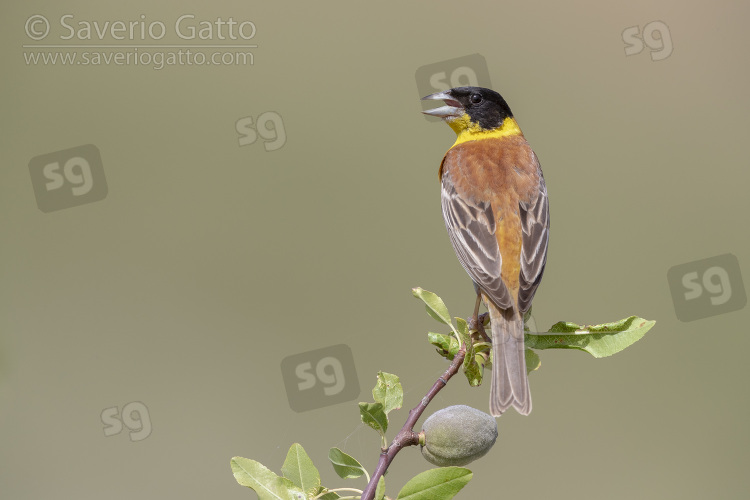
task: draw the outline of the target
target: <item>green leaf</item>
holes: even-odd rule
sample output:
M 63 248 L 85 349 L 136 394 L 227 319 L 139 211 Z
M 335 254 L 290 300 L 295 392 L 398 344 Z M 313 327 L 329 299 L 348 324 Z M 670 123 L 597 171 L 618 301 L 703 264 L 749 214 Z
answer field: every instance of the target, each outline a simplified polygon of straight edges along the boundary
M 541 366 L 541 362 L 539 356 L 532 350 L 526 347 L 525 352 L 525 357 L 527 374 L 532 373 L 530 372 L 537 370 Z
M 377 382 L 372 392 L 375 402 L 382 403 L 384 413 L 387 415 L 390 411 L 400 409 L 403 404 L 403 389 L 398 376 L 380 371 L 377 376 Z
M 340 498 L 340 496 L 335 492 L 329 492 L 317 498 L 319 499 L 316 500 L 335 500 Z M 315 496 L 319 495 L 325 491 L 327 489 L 321 486 L 315 494 L 314 496 Z
M 489 364 L 489 354 L 484 354 L 484 355 L 475 351 L 475 355 L 474 357 L 479 369 L 483 377 L 483 371 Z
M 475 353 L 478 353 L 485 352 L 489 353 L 491 349 L 491 344 L 487 342 L 477 342 L 473 345 Z
M 364 467 L 354 458 L 335 447 L 329 450 L 329 458 L 335 471 L 340 477 L 345 479 L 352 478 L 356 478 L 360 477 L 366 473 Z
M 240 485 L 248 487 L 252 489 L 257 493 L 259 500 L 301 500 L 307 498 L 305 493 L 288 479 L 277 475 L 258 462 L 242 457 L 235 457 L 231 459 L 231 467 L 235 478 Z
M 551 326 L 548 333 L 574 333 L 577 331 L 582 329 L 583 327 L 577 324 L 570 322 L 566 322 L 560 321 Z
M 428 335 L 428 341 L 433 345 L 437 347 L 440 355 L 452 361 L 459 349 L 459 343 L 455 336 L 429 332 Z
M 385 495 L 385 487 L 384 476 L 381 476 L 378 481 L 378 482 L 375 493 L 374 500 L 383 500 L 383 499 Z
M 479 364 L 475 356 L 472 356 L 471 361 L 468 365 L 464 365 L 464 372 L 471 387 L 476 387 L 481 385 L 483 378 L 483 369 L 484 363 Z
M 471 479 L 473 475 L 471 471 L 465 468 L 457 467 L 442 467 L 440 468 L 432 469 L 419 474 L 406 483 L 398 495 L 397 500 L 447 500 L 454 497 Z
M 385 414 L 383 404 L 378 402 L 376 403 L 370 403 L 360 402 L 359 406 L 361 418 L 363 422 L 377 431 L 384 435 L 387 429 L 388 423 L 387 415 Z
M 300 444 L 296 443 L 289 448 L 287 456 L 281 469 L 283 476 L 291 481 L 305 492 L 309 494 L 317 491 L 321 485 L 320 475 L 318 470 L 314 465 L 312 461 Z
M 456 318 L 457 326 L 457 330 L 461 343 L 466 346 L 466 353 L 463 364 L 463 369 L 471 387 L 480 386 L 482 380 L 482 369 L 476 360 L 473 346 L 467 322 L 463 319 L 458 317 Z
M 619 321 L 587 327 L 568 322 L 558 322 L 550 328 L 550 334 L 525 336 L 526 346 L 535 349 L 548 349 L 552 348 L 577 349 L 588 352 L 597 358 L 610 356 L 628 347 L 640 339 L 654 326 L 655 322 L 634 316 Z
M 429 315 L 438 321 L 447 325 L 451 325 L 451 318 L 447 308 L 441 298 L 435 294 L 418 287 L 411 290 L 414 296 L 422 300 L 425 304 L 426 309 Z
M 462 318 L 456 317 L 457 329 L 458 334 L 462 343 L 467 345 L 467 349 L 472 345 L 470 333 L 467 322 Z

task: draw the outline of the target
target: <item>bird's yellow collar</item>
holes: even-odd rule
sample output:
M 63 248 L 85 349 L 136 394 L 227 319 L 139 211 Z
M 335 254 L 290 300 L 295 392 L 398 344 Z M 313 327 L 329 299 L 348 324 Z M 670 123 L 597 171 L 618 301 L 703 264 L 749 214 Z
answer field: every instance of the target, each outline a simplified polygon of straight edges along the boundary
M 454 147 L 462 143 L 472 141 L 494 138 L 499 138 L 523 134 L 514 118 L 510 117 L 505 118 L 501 126 L 497 128 L 488 130 L 482 128 L 477 124 L 471 121 L 469 115 L 465 113 L 460 117 L 448 121 L 448 125 L 456 132 L 457 136 L 456 142 L 450 147 Z

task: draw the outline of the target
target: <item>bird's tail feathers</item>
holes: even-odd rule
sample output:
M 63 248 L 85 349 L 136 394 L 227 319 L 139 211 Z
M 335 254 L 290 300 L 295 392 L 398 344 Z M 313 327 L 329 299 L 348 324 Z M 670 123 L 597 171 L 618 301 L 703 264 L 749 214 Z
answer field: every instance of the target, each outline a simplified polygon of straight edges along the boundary
M 512 405 L 520 414 L 527 415 L 531 412 L 532 406 L 525 360 L 524 331 L 524 323 L 523 316 L 513 308 L 505 310 L 500 309 L 490 302 L 488 306 L 491 323 L 493 359 L 491 383 L 490 404 L 490 411 L 493 416 L 500 416 Z

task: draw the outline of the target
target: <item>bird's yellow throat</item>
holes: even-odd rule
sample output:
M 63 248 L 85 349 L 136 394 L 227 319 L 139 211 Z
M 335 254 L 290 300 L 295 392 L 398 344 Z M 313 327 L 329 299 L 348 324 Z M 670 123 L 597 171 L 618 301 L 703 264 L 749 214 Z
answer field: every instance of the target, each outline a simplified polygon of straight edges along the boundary
M 465 113 L 459 118 L 448 121 L 448 125 L 456 132 L 457 136 L 456 142 L 451 147 L 458 145 L 465 142 L 494 138 L 499 138 L 523 134 L 514 118 L 510 117 L 505 118 L 501 126 L 494 129 L 483 129 L 477 124 L 471 121 L 469 115 Z

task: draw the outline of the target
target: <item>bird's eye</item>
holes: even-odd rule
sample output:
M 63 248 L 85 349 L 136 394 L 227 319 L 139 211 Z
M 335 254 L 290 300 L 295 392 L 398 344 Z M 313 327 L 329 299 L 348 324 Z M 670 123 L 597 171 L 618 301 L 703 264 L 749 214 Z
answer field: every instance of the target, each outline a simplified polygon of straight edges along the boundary
M 476 104 L 480 103 L 482 100 L 482 96 L 478 94 L 472 94 L 470 97 L 470 99 L 471 103 Z

